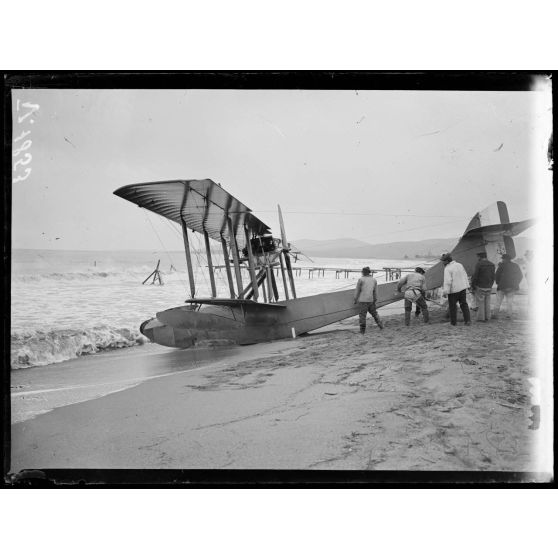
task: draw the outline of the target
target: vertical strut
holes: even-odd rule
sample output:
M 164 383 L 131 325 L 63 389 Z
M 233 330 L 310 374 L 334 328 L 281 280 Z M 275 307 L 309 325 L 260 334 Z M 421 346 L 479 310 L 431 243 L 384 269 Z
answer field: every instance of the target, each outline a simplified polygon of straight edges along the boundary
M 238 298 L 243 299 L 243 291 L 242 278 L 238 255 L 238 249 L 236 241 L 235 234 L 232 222 L 232 218 L 228 217 L 229 236 L 229 240 L 232 252 L 234 266 L 237 285 L 239 295 Z
M 271 285 L 275 301 L 279 301 L 279 295 L 277 285 L 275 278 L 275 274 L 273 272 L 273 268 L 270 268 L 270 273 Z
M 236 298 L 233 282 L 232 274 L 230 265 L 228 249 L 227 248 L 226 240 L 221 235 L 221 241 L 226 271 L 228 282 L 230 293 L 232 299 Z
M 269 263 L 266 263 L 266 276 L 267 284 L 268 298 L 269 302 L 273 302 L 273 291 L 271 281 L 271 277 L 273 274 L 270 266 Z
M 187 227 L 185 221 L 181 217 L 181 222 L 184 242 L 186 259 L 190 288 L 191 298 L 195 298 L 195 284 L 190 249 L 190 245 L 188 236 Z
M 285 252 L 284 251 L 284 255 L 288 274 L 293 298 L 296 298 L 296 294 L 294 280 L 291 263 L 289 254 Z
M 216 289 L 214 273 L 213 265 L 208 233 L 204 230 L 204 236 L 206 252 L 209 272 L 212 296 L 214 299 L 217 296 Z
M 249 271 L 252 285 L 253 293 L 253 299 L 258 302 L 258 297 L 259 295 L 255 269 L 254 264 L 254 259 L 251 244 L 250 233 L 247 227 L 244 224 L 244 230 L 246 242 L 248 262 L 249 266 Z
M 286 300 L 289 300 L 289 294 L 288 290 L 286 277 L 284 259 L 282 250 L 279 254 L 280 266 L 282 278 Z
M 268 299 L 266 289 L 266 275 L 267 273 L 264 267 L 264 274 L 262 277 L 262 279 L 261 286 L 264 299 L 264 302 L 267 303 L 268 301 Z

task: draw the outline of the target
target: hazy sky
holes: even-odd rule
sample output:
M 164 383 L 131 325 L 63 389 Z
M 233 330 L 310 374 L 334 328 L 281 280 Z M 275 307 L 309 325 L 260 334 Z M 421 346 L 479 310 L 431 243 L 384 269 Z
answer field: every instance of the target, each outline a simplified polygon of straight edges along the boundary
M 498 200 L 506 201 L 512 221 L 534 216 L 530 204 L 534 182 L 531 148 L 536 127 L 545 116 L 535 109 L 536 92 L 345 91 L 187 90 L 13 90 L 13 101 L 38 103 L 40 109 L 21 123 L 14 121 L 14 136 L 30 130 L 30 177 L 13 185 L 13 248 L 104 249 L 161 249 L 181 249 L 182 241 L 161 218 L 111 194 L 116 188 L 131 183 L 172 179 L 211 178 L 252 209 L 278 235 L 276 204 L 281 204 L 289 239 L 329 239 L 349 237 L 372 243 L 460 236 L 473 214 Z

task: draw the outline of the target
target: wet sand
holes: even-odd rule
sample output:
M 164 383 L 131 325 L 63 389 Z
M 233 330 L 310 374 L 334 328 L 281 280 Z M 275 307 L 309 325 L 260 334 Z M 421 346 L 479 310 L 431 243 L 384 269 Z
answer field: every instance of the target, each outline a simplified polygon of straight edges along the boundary
M 535 375 L 532 362 L 535 337 L 521 307 L 518 320 L 449 326 L 438 308 L 433 309 L 431 326 L 414 319 L 410 327 L 405 327 L 400 307 L 395 313 L 384 312 L 386 328 L 381 332 L 370 320 L 365 336 L 358 334 L 358 318 L 352 318 L 316 333 L 295 339 L 237 348 L 220 360 L 186 364 L 186 351 L 148 348 L 136 353 L 131 350 L 102 355 L 104 376 L 118 369 L 117 378 L 141 379 L 142 383 L 123 383 L 121 391 L 58 408 L 12 425 L 12 472 L 33 468 L 299 469 L 532 471 L 533 446 L 538 432 L 530 428 L 532 407 L 529 378 Z M 144 381 L 139 372 L 143 366 L 165 375 Z M 83 364 L 74 360 L 74 369 Z
M 179 373 L 230 357 L 242 349 L 236 346 L 210 349 L 197 349 L 181 351 L 149 343 L 144 345 L 112 351 L 102 352 L 57 364 L 12 371 L 11 378 L 12 424 L 30 419 L 59 407 L 93 399 L 137 385 L 151 378 L 167 376 Z

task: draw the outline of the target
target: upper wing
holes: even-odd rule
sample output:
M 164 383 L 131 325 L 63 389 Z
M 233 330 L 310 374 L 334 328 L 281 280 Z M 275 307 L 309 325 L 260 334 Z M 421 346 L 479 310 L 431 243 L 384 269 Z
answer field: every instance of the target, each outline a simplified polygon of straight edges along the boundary
M 244 225 L 255 235 L 270 234 L 270 228 L 252 214 L 251 210 L 210 179 L 202 180 L 180 180 L 144 183 L 128 185 L 117 189 L 114 194 L 180 224 L 183 219 L 188 228 L 199 233 L 207 232 L 208 236 L 216 241 L 224 238 L 230 241 L 227 219 L 231 219 L 234 232 L 238 247 L 244 247 L 246 243 L 244 232 Z

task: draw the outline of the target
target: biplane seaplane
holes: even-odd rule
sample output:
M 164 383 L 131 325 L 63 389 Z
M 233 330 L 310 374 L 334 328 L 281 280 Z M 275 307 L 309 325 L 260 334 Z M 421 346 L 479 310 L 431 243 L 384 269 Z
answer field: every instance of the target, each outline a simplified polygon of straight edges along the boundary
M 297 297 L 290 252 L 291 248 L 286 236 L 281 211 L 279 207 L 280 238 L 274 237 L 269 227 L 254 215 L 250 209 L 210 179 L 198 180 L 179 180 L 134 184 L 121 187 L 114 194 L 179 224 L 182 230 L 190 291 L 186 304 L 158 312 L 155 317 L 141 324 L 140 331 L 152 341 L 169 347 L 188 348 L 201 342 L 224 341 L 240 344 L 249 344 L 297 336 L 356 315 L 360 309 L 353 303 L 354 289 Z M 475 254 L 483 249 L 491 260 L 497 263 L 499 254 L 508 253 L 515 257 L 513 237 L 531 226 L 533 220 L 511 223 L 505 203 L 497 202 L 473 217 L 455 248 L 451 252 L 453 259 L 463 264 L 471 276 L 477 259 Z M 204 238 L 211 292 L 209 299 L 196 297 L 195 275 L 191 252 L 191 234 L 200 234 Z M 218 299 L 210 239 L 221 243 L 230 297 Z M 378 284 L 378 308 L 402 299 L 403 295 L 395 290 L 396 281 Z M 443 285 L 443 264 L 439 262 L 426 271 L 427 290 L 433 290 Z M 280 271 L 282 281 L 275 280 Z

